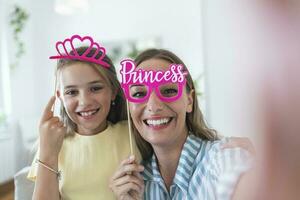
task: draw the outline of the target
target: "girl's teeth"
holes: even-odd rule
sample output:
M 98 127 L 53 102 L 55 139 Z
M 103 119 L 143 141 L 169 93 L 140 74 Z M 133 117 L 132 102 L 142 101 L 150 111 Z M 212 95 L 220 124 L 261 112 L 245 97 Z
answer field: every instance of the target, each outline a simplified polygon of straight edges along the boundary
M 154 120 L 149 120 L 145 121 L 147 122 L 147 124 L 151 125 L 156 126 L 164 124 L 167 124 L 169 122 L 169 118 L 162 118 L 164 119 Z
M 94 114 L 98 111 L 96 110 L 92 111 L 86 112 L 80 112 L 81 116 L 85 116 L 84 117 L 93 115 Z

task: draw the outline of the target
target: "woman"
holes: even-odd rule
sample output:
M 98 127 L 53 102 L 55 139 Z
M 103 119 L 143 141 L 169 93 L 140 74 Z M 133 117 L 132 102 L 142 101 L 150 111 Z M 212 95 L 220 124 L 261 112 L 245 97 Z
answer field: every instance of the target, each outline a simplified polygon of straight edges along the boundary
M 231 148 L 223 149 L 222 145 L 228 141 L 226 138 L 220 140 L 215 130 L 209 128 L 204 121 L 203 116 L 199 108 L 193 81 L 185 65 L 176 55 L 169 51 L 156 49 L 150 49 L 141 53 L 135 60 L 138 69 L 146 71 L 161 71 L 166 74 L 173 64 L 183 66 L 183 72 L 186 73 L 184 87 L 181 87 L 182 83 L 170 83 L 163 82 L 152 85 L 148 83 L 143 84 L 141 83 L 128 85 L 128 89 L 127 97 L 130 102 L 129 107 L 134 127 L 135 138 L 143 159 L 142 165 L 137 165 L 133 159 L 124 160 L 119 168 L 111 179 L 110 187 L 119 199 L 138 199 L 143 193 L 144 199 L 221 199 L 228 198 L 231 194 L 235 183 L 240 174 L 246 169 L 245 165 L 239 165 L 248 160 L 249 156 L 248 152 L 240 148 Z M 227 176 L 231 177 L 229 183 L 222 185 L 221 180 L 226 180 Z M 142 171 L 142 178 L 137 174 Z M 143 180 L 145 184 L 143 187 Z

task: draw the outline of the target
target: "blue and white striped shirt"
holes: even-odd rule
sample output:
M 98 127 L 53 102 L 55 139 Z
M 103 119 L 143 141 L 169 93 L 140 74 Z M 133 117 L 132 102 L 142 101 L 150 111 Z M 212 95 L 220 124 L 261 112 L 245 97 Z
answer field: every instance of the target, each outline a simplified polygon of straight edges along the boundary
M 218 140 L 213 142 L 203 140 L 193 135 L 189 135 L 187 138 L 180 156 L 179 162 L 173 182 L 168 191 L 160 174 L 154 153 L 151 159 L 143 163 L 145 169 L 142 174 L 145 182 L 145 188 L 144 199 L 147 200 L 195 200 L 199 199 L 204 200 L 229 200 L 235 185 L 241 173 L 243 173 L 249 166 L 250 155 L 247 151 L 240 148 L 221 149 L 221 145 L 227 142 L 227 139 Z

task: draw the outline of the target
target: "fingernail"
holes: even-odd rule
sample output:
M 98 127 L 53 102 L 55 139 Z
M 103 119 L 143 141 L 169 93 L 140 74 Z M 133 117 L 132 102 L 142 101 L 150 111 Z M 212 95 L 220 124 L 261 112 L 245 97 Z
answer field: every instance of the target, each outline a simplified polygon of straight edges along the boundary
M 130 161 L 133 161 L 135 158 L 134 154 L 133 156 L 132 154 L 129 158 Z

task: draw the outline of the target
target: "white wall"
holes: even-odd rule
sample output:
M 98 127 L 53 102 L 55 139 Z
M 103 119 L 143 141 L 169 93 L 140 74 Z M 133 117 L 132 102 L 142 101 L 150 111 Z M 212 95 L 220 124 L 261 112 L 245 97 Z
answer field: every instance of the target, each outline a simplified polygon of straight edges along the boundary
M 74 34 L 92 35 L 100 41 L 106 42 L 117 40 L 139 39 L 151 36 L 162 37 L 162 46 L 173 51 L 181 57 L 191 69 L 191 73 L 196 77 L 201 73 L 203 68 L 202 59 L 201 9 L 199 0 L 182 1 L 178 0 L 169 0 L 161 1 L 157 0 L 147 1 L 134 0 L 130 1 L 114 0 L 107 1 L 91 0 L 91 6 L 88 13 L 81 13 L 70 16 L 62 16 L 54 12 L 54 1 L 41 1 L 27 0 L 23 4 L 30 12 L 30 19 L 25 31 L 24 37 L 26 41 L 27 54 L 23 59 L 23 65 L 16 70 L 13 79 L 13 103 L 14 107 L 13 114 L 24 117 L 32 115 L 40 115 L 43 108 L 49 97 L 53 92 L 53 70 L 56 62 L 47 58 L 56 53 L 54 45 L 57 40 L 61 40 Z
M 221 1 L 217 0 L 203 0 L 203 12 L 204 21 L 203 25 L 204 35 L 204 59 L 206 83 L 207 107 L 207 111 L 210 125 L 219 131 L 224 135 L 231 136 L 243 136 L 254 137 L 257 127 L 253 123 L 253 118 L 256 114 L 255 107 L 256 101 L 253 97 L 254 82 L 255 78 L 251 80 L 250 72 L 257 57 L 255 51 L 259 54 L 257 47 L 262 43 L 256 43 L 254 33 L 260 28 L 255 26 L 260 18 L 255 18 L 255 14 L 253 8 L 253 2 L 249 0 L 234 1 L 234 0 Z

